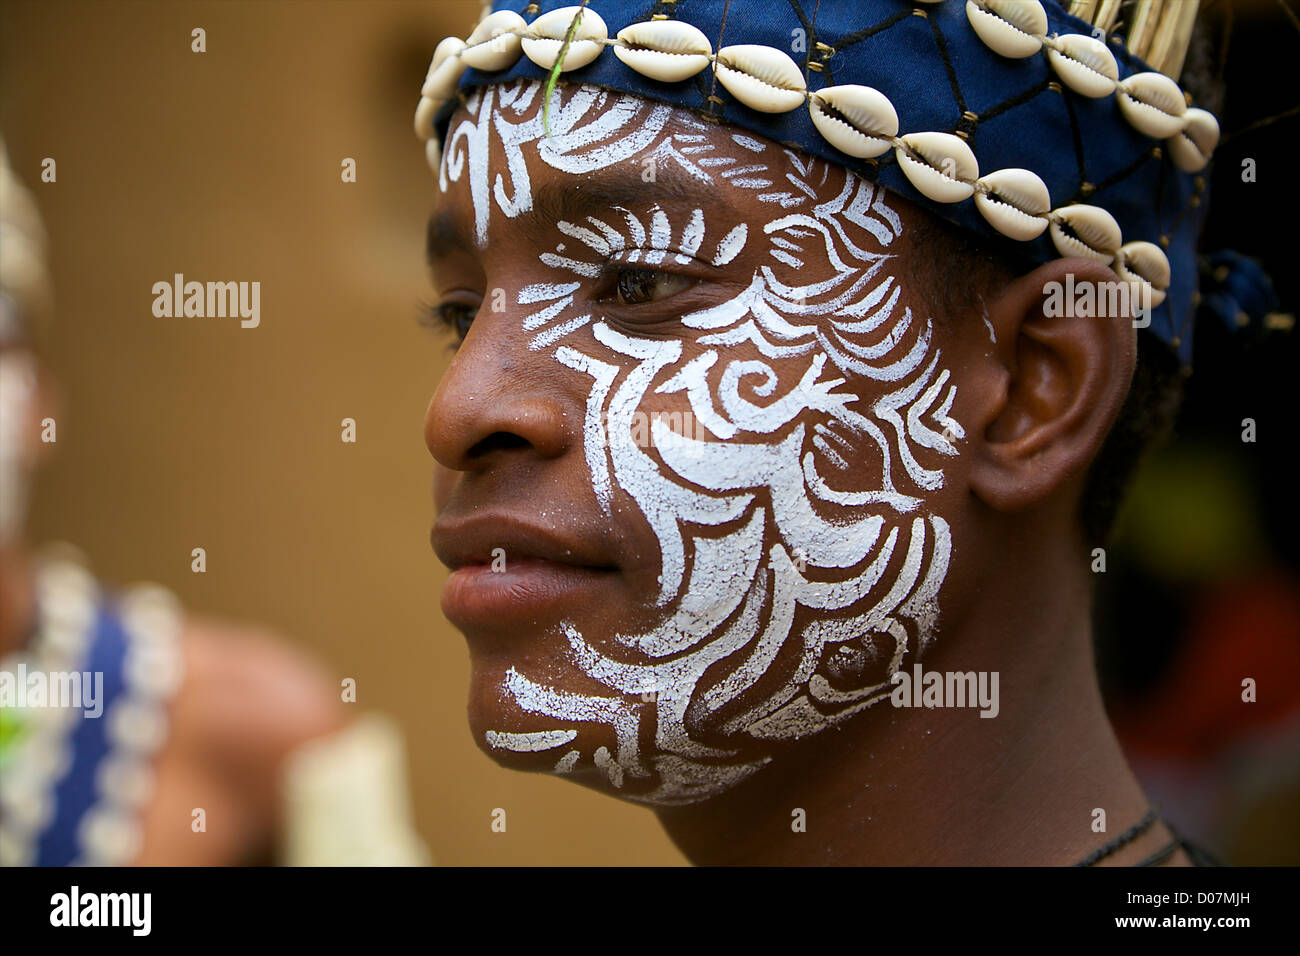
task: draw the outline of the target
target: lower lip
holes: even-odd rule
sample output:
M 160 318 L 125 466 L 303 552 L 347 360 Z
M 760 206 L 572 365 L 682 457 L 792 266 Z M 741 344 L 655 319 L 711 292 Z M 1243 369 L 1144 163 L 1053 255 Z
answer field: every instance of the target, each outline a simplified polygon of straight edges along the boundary
M 509 562 L 504 570 L 494 571 L 491 565 L 466 565 L 452 572 L 442 591 L 441 606 L 445 615 L 457 626 L 490 626 L 539 619 L 564 610 L 580 600 L 592 600 L 599 589 L 609 584 L 615 571 L 582 567 L 541 560 L 516 560 Z

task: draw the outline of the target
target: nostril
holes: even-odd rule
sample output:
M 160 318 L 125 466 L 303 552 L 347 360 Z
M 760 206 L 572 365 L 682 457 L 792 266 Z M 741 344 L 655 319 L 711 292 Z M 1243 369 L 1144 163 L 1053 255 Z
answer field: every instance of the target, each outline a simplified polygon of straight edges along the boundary
M 523 437 L 512 432 L 498 431 L 489 435 L 472 446 L 467 453 L 468 458 L 477 458 L 495 451 L 513 450 L 530 447 L 529 441 Z

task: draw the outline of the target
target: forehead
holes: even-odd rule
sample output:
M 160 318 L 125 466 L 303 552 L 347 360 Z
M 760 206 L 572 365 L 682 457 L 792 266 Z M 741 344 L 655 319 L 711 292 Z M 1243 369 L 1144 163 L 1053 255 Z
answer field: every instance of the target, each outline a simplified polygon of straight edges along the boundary
M 487 246 L 489 234 L 509 226 L 523 230 L 573 217 L 585 206 L 594 210 L 656 204 L 669 211 L 702 209 L 716 221 L 771 217 L 817 198 L 839 167 L 799 155 L 775 143 L 730 127 L 706 121 L 689 112 L 628 94 L 560 83 L 547 102 L 541 81 L 524 81 L 473 90 L 448 123 L 439 173 L 439 209 L 460 220 L 456 227 L 479 248 Z

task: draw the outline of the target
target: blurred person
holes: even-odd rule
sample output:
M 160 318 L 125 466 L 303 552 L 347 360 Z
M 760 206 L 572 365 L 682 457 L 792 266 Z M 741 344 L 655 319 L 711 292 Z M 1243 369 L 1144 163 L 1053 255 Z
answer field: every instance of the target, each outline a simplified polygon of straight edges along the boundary
M 409 864 L 427 862 L 427 853 L 410 824 L 401 734 L 390 720 L 374 713 L 353 719 L 333 681 L 318 663 L 264 627 L 191 616 L 162 588 L 144 585 L 115 595 L 102 589 L 75 550 L 64 545 L 35 554 L 23 538 L 25 504 L 54 408 L 54 386 L 37 358 L 35 326 L 51 308 L 44 264 L 44 230 L 32 197 L 17 181 L 0 141 L 0 864 L 9 865 Z
M 594 0 L 579 7 L 497 1 L 467 40 L 447 38 L 435 51 L 415 119 L 439 184 L 426 242 L 437 298 L 431 318 L 453 329 L 460 346 L 427 409 L 424 438 L 435 461 L 433 550 L 451 571 L 441 603 L 470 646 L 469 722 L 478 746 L 506 767 L 552 773 L 651 808 L 694 863 L 1193 865 L 1208 858 L 1161 820 L 1128 766 L 1104 710 L 1091 654 L 1093 568 L 1133 464 L 1170 423 L 1190 349 L 1202 178 L 1219 126 L 1176 85 L 1196 5 L 1155 4 L 1159 45 L 1116 4 L 848 1 L 763 7 L 727 0 L 647 4 Z M 1129 296 L 1107 309 L 1103 292 Z

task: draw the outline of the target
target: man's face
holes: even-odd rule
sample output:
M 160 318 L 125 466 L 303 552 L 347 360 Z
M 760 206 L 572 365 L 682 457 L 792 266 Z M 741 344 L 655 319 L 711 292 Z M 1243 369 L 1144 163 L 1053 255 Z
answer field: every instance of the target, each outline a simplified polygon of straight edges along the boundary
M 955 388 L 930 321 L 904 277 L 904 204 L 843 169 L 663 105 L 584 87 L 559 86 L 552 98 L 546 135 L 541 83 L 479 89 L 449 123 L 429 244 L 441 316 L 469 330 L 428 409 L 424 431 L 437 465 L 434 549 L 453 572 L 443 595 L 443 610 L 469 640 L 472 658 L 471 723 L 478 744 L 507 766 L 563 773 L 631 799 L 659 805 L 691 803 L 721 793 L 761 768 L 780 744 L 829 727 L 890 694 L 890 675 L 932 637 L 951 547 L 941 488 L 964 431 L 952 416 Z

